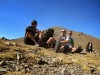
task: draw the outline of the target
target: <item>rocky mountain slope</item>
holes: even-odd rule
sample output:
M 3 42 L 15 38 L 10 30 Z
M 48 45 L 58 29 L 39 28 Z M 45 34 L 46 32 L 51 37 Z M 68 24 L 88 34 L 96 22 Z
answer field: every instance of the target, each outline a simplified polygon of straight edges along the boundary
M 29 46 L 24 44 L 16 43 L 15 45 L 15 42 L 9 41 L 4 41 L 0 40 L 0 75 L 99 75 L 100 73 L 100 54 L 96 53 L 85 53 L 77 54 L 79 53 L 71 54 L 72 53 L 65 54 L 61 53 L 57 53 L 53 50 L 51 49 L 47 49 L 39 47 L 33 46 Z
M 65 54 L 61 53 L 56 53 L 55 50 L 51 49 L 47 49 L 35 46 L 32 46 L 26 45 L 20 41 L 23 41 L 23 38 L 21 38 L 19 42 L 18 38 L 17 40 L 9 40 L 7 41 L 0 39 L 0 75 L 100 75 L 100 54 L 99 52 L 91 53 L 73 53 L 75 54 L 69 53 Z M 72 38 L 82 37 L 80 38 L 82 40 L 84 41 L 82 42 L 78 39 L 74 39 L 79 41 L 78 44 L 79 43 L 83 45 L 81 46 L 84 46 L 83 42 L 87 43 L 86 42 L 88 41 L 82 39 L 86 38 L 85 37 L 92 37 L 89 39 L 94 39 L 91 41 L 95 40 L 94 43 L 94 45 L 98 44 L 99 42 L 98 43 L 99 40 L 93 37 L 88 35 L 83 36 L 83 33 L 81 36 L 77 36 L 81 33 L 75 32 L 73 34 L 75 37 Z M 58 34 L 62 28 L 56 27 L 53 28 L 57 31 L 55 31 L 56 38 L 57 38 L 59 34 Z M 78 45 L 76 42 L 76 45 L 74 46 L 78 46 Z M 94 46 L 95 48 L 99 47 Z M 97 52 L 99 50 L 98 48 Z M 96 40 L 96 44 L 95 42 Z

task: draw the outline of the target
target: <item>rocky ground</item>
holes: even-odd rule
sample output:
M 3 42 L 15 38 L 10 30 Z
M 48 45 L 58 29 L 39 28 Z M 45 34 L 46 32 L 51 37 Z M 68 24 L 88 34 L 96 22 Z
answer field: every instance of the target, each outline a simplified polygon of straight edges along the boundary
M 65 54 L 61 53 L 57 53 L 52 49 L 47 49 L 34 46 L 30 46 L 18 43 L 6 42 L 2 41 L 4 42 L 0 42 L 0 75 L 100 75 L 100 54 L 98 53 L 85 53 L 77 54 L 79 53 L 71 54 L 72 53 Z

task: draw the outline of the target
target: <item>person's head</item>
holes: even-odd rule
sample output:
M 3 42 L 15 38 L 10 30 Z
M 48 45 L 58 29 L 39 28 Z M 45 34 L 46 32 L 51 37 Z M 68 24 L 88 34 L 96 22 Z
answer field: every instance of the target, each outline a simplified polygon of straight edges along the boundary
M 66 36 L 66 30 L 62 29 L 61 32 L 61 36 Z
M 50 28 L 47 30 L 47 31 L 53 34 L 54 34 L 54 29 Z
M 37 26 L 37 21 L 35 20 L 34 19 L 31 23 L 31 24 L 35 29 Z
M 69 31 L 68 34 L 68 36 L 72 36 L 72 31 Z

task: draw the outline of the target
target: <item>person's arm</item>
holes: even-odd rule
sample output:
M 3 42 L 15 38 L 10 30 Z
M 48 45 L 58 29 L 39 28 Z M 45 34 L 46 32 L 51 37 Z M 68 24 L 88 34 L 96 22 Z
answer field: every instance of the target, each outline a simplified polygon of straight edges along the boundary
M 36 43 L 36 42 L 34 38 L 34 37 L 31 32 L 27 32 L 27 37 L 29 37 L 32 41 Z
M 36 29 L 35 31 L 36 33 L 40 33 L 41 31 Z
M 60 41 L 60 43 L 65 44 L 67 44 L 69 41 L 69 37 L 67 37 L 66 40 L 62 41 Z
M 70 41 L 68 40 L 63 40 L 65 41 L 60 41 L 61 44 L 66 44 Z

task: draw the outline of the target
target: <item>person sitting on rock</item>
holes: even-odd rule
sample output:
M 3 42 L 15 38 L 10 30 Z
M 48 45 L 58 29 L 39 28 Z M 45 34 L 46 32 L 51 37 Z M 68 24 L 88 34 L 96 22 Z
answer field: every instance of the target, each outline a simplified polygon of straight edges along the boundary
M 50 28 L 48 29 L 47 29 L 45 33 L 41 33 L 41 37 L 42 36 L 38 43 L 40 47 L 49 48 L 54 48 L 55 47 L 55 43 L 56 41 L 54 37 L 53 38 L 54 33 L 54 29 Z
M 41 31 L 40 32 L 37 28 L 36 30 L 37 25 L 37 21 L 35 20 L 34 19 L 31 23 L 31 26 L 28 26 L 26 29 L 24 40 L 24 43 L 28 45 L 34 45 L 40 40 L 38 39 L 42 37 L 39 36 L 39 34 Z

